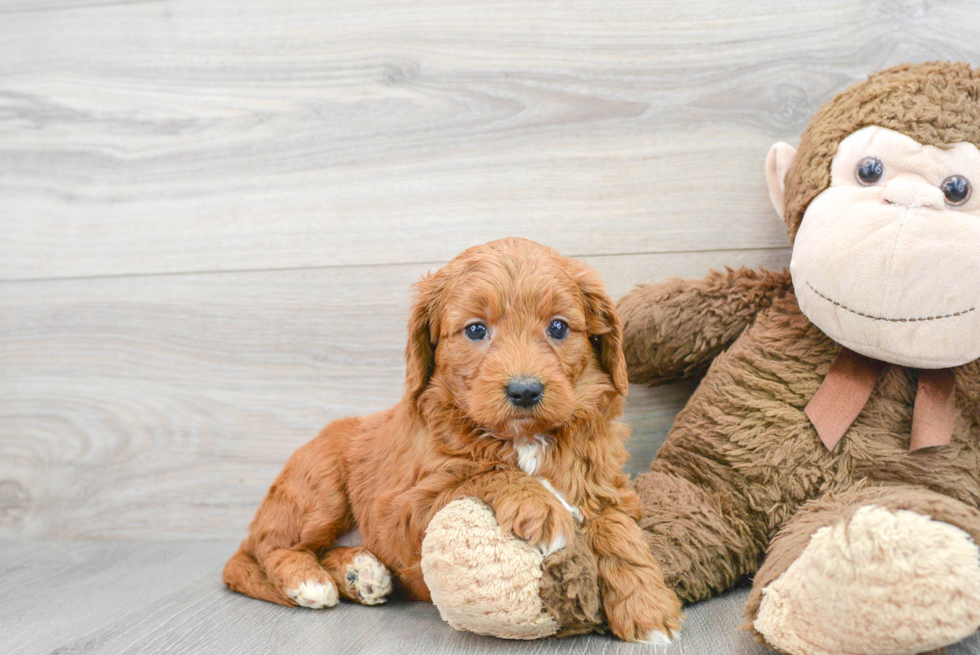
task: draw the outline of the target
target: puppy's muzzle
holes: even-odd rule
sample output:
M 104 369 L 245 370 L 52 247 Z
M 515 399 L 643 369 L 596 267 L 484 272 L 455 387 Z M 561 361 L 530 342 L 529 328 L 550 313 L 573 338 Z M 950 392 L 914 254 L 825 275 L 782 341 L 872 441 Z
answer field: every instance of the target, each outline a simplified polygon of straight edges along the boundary
M 513 405 L 523 408 L 530 408 L 536 406 L 542 399 L 544 392 L 544 384 L 537 378 L 524 376 L 524 377 L 512 378 L 505 387 L 505 391 L 508 398 Z

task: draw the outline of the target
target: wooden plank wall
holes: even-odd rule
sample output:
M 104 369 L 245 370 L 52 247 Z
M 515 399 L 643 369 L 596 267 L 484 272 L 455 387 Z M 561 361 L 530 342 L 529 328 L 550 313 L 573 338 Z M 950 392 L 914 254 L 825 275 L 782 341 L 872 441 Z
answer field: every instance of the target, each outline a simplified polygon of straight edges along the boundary
M 787 239 L 767 197 L 761 168 L 771 142 L 796 139 L 814 110 L 841 88 L 888 64 L 943 58 L 980 62 L 980 4 L 969 0 L 576 1 L 216 0 L 0 0 L 0 538 L 201 539 L 239 538 L 269 483 L 289 454 L 332 418 L 384 408 L 399 398 L 410 283 L 469 245 L 512 234 L 533 238 L 595 264 L 617 297 L 640 281 L 696 275 L 727 264 L 781 267 L 788 261 Z M 658 390 L 633 389 L 628 414 L 636 429 L 631 470 L 643 470 L 693 386 L 681 384 Z

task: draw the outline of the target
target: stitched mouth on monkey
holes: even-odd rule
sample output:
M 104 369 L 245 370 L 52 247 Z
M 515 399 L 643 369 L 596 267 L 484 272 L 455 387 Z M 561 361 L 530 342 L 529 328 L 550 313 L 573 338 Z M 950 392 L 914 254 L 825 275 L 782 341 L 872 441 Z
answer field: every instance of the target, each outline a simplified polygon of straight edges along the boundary
M 879 321 L 905 323 L 912 323 L 926 321 L 942 320 L 961 316 L 976 311 L 976 306 L 966 309 L 946 314 L 940 314 L 928 316 L 908 317 L 897 318 L 893 317 L 885 317 L 877 316 L 854 309 L 825 295 L 815 288 L 807 281 L 807 287 L 817 295 L 833 305 L 853 314 L 872 320 Z
M 937 211 L 887 206 L 884 210 L 861 212 L 861 203 L 855 203 L 853 211 L 838 216 L 839 222 L 868 228 L 862 238 L 842 238 L 843 244 L 812 237 L 819 226 L 819 221 L 803 222 L 794 249 L 791 270 L 800 307 L 806 316 L 833 340 L 867 356 L 897 364 L 926 368 L 962 365 L 980 357 L 980 296 L 980 265 L 970 251 L 980 252 L 980 236 L 971 239 L 975 226 L 966 226 L 959 241 L 975 242 L 975 249 L 949 247 L 958 241 L 954 226 L 964 220 L 948 220 L 944 226 L 937 226 Z M 819 198 L 810 205 L 820 208 Z

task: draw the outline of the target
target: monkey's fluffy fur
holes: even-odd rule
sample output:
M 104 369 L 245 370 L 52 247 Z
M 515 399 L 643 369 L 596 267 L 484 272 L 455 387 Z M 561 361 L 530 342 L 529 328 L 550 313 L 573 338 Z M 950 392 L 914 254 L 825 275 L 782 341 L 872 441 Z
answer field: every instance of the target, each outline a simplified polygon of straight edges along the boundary
M 859 548 L 854 518 L 862 509 L 879 508 L 899 518 L 920 515 L 962 530 L 966 552 L 980 539 L 980 364 L 977 360 L 956 368 L 956 423 L 951 445 L 909 453 L 909 436 L 918 372 L 893 365 L 878 384 L 863 411 L 833 452 L 824 446 L 803 410 L 826 376 L 840 348 L 800 312 L 789 273 L 743 269 L 711 274 L 700 280 L 675 280 L 634 290 L 619 302 L 630 381 L 655 384 L 704 373 L 703 380 L 681 413 L 648 472 L 633 482 L 645 507 L 641 523 L 669 584 L 687 603 L 710 597 L 754 573 L 754 585 L 746 608 L 747 628 L 771 647 L 791 653 L 876 652 L 848 622 L 816 628 L 821 616 L 806 616 L 787 638 L 783 626 L 764 636 L 758 620 L 766 589 L 792 566 L 811 542 L 832 538 L 835 525 Z M 841 93 L 817 112 L 803 135 L 797 157 L 787 174 L 785 220 L 792 241 L 808 205 L 830 183 L 830 164 L 841 140 L 863 126 L 878 125 L 909 136 L 926 145 L 944 146 L 963 141 L 980 146 L 980 73 L 967 65 L 937 62 L 888 69 Z M 954 642 L 976 629 L 980 605 L 971 592 L 941 587 L 961 575 L 972 575 L 973 566 L 928 575 L 929 551 L 914 553 L 915 574 L 867 607 L 849 607 L 849 587 L 832 600 L 861 623 L 866 611 L 888 616 L 892 603 L 912 602 L 917 575 L 937 583 L 920 597 L 914 618 L 925 623 L 897 626 L 890 636 L 875 635 L 887 653 L 924 651 Z M 889 566 L 887 534 L 871 529 L 866 538 L 877 547 L 878 564 Z M 915 637 L 946 623 L 954 624 L 920 644 Z M 968 608 L 963 617 L 952 619 L 960 604 Z M 859 565 L 857 574 L 874 569 L 871 563 Z M 823 562 L 830 572 L 835 562 Z

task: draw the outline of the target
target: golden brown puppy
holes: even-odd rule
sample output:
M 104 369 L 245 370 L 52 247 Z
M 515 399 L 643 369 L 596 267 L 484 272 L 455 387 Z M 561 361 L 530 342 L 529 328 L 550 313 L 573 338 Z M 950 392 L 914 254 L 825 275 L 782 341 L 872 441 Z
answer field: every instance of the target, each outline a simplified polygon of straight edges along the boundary
M 667 587 L 636 522 L 641 508 L 622 471 L 628 427 L 615 419 L 622 412 L 627 383 L 620 321 L 596 274 L 584 264 L 561 257 L 553 250 L 524 239 L 505 239 L 469 249 L 417 285 L 418 297 L 409 323 L 406 393 L 399 405 L 378 414 L 335 421 L 291 457 L 257 512 L 248 537 L 225 568 L 224 580 L 234 591 L 278 603 L 316 608 L 334 606 L 340 596 L 366 604 L 380 604 L 392 589 L 388 570 L 410 598 L 430 600 L 420 567 L 420 547 L 429 521 L 437 511 L 458 497 L 473 496 L 492 506 L 500 526 L 548 552 L 561 548 L 581 520 L 597 558 L 604 610 L 613 633 L 626 640 L 660 640 L 680 630 L 680 605 Z M 356 524 L 365 547 L 332 547 L 336 538 Z

